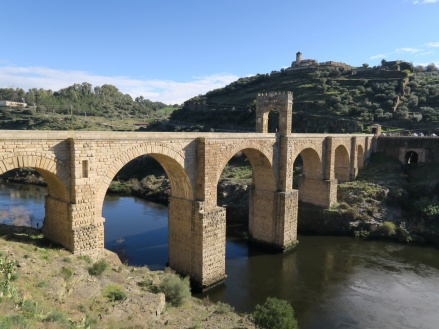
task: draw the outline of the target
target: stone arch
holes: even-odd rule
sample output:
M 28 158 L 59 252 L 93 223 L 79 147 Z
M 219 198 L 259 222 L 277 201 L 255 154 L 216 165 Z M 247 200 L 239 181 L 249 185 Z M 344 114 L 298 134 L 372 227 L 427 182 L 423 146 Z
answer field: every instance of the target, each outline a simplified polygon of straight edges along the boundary
M 419 157 L 417 152 L 413 151 L 407 151 L 404 157 L 404 164 L 409 165 L 417 164 L 419 161 Z
M 359 169 L 364 167 L 364 150 L 362 145 L 360 144 L 358 144 L 357 147 L 357 166 Z
M 350 169 L 349 165 L 350 163 L 349 158 L 349 154 L 345 146 L 344 145 L 340 145 L 335 149 L 334 160 L 334 174 L 336 179 L 340 182 L 342 182 L 349 181 L 350 175 Z
M 217 185 L 221 174 L 227 164 L 233 156 L 239 152 L 243 152 L 249 160 L 253 171 L 253 183 L 256 188 L 264 190 L 270 190 L 274 191 L 276 188 L 276 181 L 272 165 L 272 152 L 263 147 L 258 143 L 251 141 L 246 143 L 237 145 L 233 148 L 230 149 L 228 153 L 222 156 L 223 161 L 218 164 L 218 170 L 216 174 L 215 184 Z
M 70 201 L 68 189 L 70 185 L 70 169 L 61 160 L 57 160 L 54 156 L 44 154 L 21 152 L 23 153 L 15 153 L 11 155 L 4 156 L 0 158 L 0 174 L 2 174 L 13 169 L 26 168 L 31 168 L 36 170 L 45 180 L 48 186 L 48 193 L 50 197 L 67 202 Z
M 173 197 L 187 199 L 191 200 L 193 196 L 193 190 L 192 183 L 187 174 L 184 168 L 184 158 L 179 153 L 168 146 L 161 143 L 149 144 L 151 143 L 146 143 L 137 145 L 119 155 L 112 163 L 108 165 L 104 171 L 98 191 L 97 195 L 96 204 L 97 213 L 99 216 L 102 212 L 102 207 L 106 192 L 112 180 L 123 166 L 132 160 L 143 155 L 149 155 L 159 162 L 165 171 L 170 182 L 171 188 L 171 196 Z
M 303 164 L 303 175 L 308 178 L 321 179 L 323 179 L 322 164 L 320 157 L 316 151 L 312 148 L 306 148 L 299 153 L 299 154 L 302 158 Z

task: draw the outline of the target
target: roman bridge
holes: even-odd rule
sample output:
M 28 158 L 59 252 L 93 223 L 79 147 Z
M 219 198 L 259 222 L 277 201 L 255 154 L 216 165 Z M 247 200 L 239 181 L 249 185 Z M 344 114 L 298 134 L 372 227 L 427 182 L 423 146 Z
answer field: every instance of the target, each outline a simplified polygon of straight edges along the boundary
M 100 257 L 104 247 L 104 230 L 105 220 L 102 216 L 103 201 L 109 185 L 120 169 L 130 161 L 142 155 L 149 155 L 158 161 L 164 169 L 170 181 L 171 189 L 168 208 L 168 249 L 169 265 L 178 272 L 189 275 L 201 287 L 208 287 L 225 280 L 226 209 L 217 205 L 217 185 L 221 174 L 230 159 L 239 152 L 243 152 L 248 158 L 253 170 L 253 184 L 250 192 L 249 217 L 249 232 L 252 239 L 257 242 L 279 250 L 287 250 L 297 245 L 297 209 L 299 200 L 324 207 L 329 207 L 337 201 L 337 182 L 353 179 L 373 149 L 376 138 L 372 135 L 322 134 L 291 134 L 292 93 L 271 93 L 257 96 L 257 133 L 188 133 L 41 131 L 0 131 L 0 173 L 19 168 L 27 167 L 37 170 L 48 184 L 48 194 L 45 200 L 45 216 L 43 231 L 46 237 L 62 245 L 74 253 Z M 268 113 L 276 108 L 280 115 L 279 132 L 267 133 Z M 293 188 L 293 163 L 300 154 L 303 161 L 303 172 L 297 190 Z

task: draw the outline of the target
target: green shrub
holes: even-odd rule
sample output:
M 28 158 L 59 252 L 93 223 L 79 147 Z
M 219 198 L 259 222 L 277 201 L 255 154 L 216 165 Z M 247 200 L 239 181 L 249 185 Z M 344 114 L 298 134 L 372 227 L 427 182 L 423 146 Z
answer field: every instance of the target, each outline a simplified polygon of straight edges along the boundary
M 92 266 L 88 268 L 88 271 L 90 275 L 94 275 L 95 276 L 100 275 L 105 271 L 108 266 L 108 265 L 105 260 L 101 259 L 93 264 Z
M 257 328 L 270 329 L 297 329 L 298 327 L 293 308 L 287 301 L 280 299 L 269 297 L 263 305 L 257 305 L 254 310 L 252 314 L 252 318 Z
M 120 287 L 113 285 L 109 285 L 106 289 L 104 294 L 111 302 L 120 301 L 126 299 L 126 295 L 124 291 Z
M 191 295 L 189 277 L 181 278 L 177 275 L 173 274 L 166 274 L 162 281 L 158 287 L 158 292 L 164 292 L 167 302 L 174 306 L 180 306 L 189 299 Z
M 394 223 L 392 222 L 386 221 L 378 228 L 377 229 L 377 233 L 378 233 L 385 236 L 385 237 L 389 237 L 395 235 L 395 231 L 396 227 Z

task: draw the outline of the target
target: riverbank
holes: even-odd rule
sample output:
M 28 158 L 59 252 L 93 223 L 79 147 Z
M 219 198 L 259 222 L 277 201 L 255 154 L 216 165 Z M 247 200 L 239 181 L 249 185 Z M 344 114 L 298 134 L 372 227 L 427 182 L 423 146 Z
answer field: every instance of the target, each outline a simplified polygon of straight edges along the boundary
M 90 258 L 74 255 L 44 239 L 40 231 L 28 228 L 0 225 L 0 257 L 14 262 L 10 284 L 11 298 L 3 297 L 0 303 L 0 322 L 3 328 L 158 328 L 255 328 L 248 316 L 235 313 L 229 305 L 222 303 L 214 303 L 207 299 L 188 298 L 181 306 L 172 306 L 163 293 L 153 293 L 155 287 L 159 287 L 164 278 L 173 275 L 163 271 L 151 271 L 146 267 L 127 266 L 121 263 L 115 254 L 106 250 L 104 256 L 106 268 L 100 275 L 92 272 L 93 262 Z

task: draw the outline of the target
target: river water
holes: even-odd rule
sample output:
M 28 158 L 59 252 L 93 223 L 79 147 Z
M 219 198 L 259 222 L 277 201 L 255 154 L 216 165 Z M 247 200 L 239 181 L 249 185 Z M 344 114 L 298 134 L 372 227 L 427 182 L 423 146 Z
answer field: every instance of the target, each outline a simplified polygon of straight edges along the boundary
M 226 246 L 226 272 L 228 276 L 225 284 L 209 291 L 199 297 L 207 297 L 213 301 L 223 301 L 231 304 L 238 311 L 250 312 L 256 304 L 264 302 L 267 296 L 274 296 L 289 300 L 294 308 L 301 329 L 322 328 L 413 328 L 439 329 L 439 250 L 431 247 L 419 247 L 380 241 L 363 241 L 347 237 L 299 236 L 300 243 L 297 251 L 285 254 L 268 254 L 248 248 L 246 241 L 228 240 Z M 105 218 L 105 247 L 111 249 L 115 247 L 125 251 L 129 258 L 129 263 L 135 265 L 146 265 L 152 269 L 164 269 L 167 259 L 167 207 L 131 197 L 106 196 L 102 213 Z M 28 213 L 34 226 L 43 221 L 45 188 L 26 185 L 0 184 L 0 210 L 11 211 L 22 215 Z

